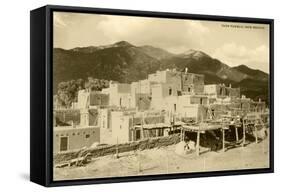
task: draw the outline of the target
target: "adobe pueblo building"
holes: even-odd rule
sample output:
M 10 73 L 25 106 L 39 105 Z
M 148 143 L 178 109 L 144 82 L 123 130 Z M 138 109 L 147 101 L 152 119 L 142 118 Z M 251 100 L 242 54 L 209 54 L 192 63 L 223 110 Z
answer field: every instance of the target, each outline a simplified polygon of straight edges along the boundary
M 53 134 L 54 142 L 54 153 L 59 152 L 75 150 L 100 144 L 106 144 L 110 145 L 133 142 L 156 137 L 164 137 L 176 133 L 180 133 L 182 141 L 189 132 L 195 132 L 198 136 L 196 141 L 199 148 L 200 133 L 204 133 L 208 130 L 225 130 L 232 126 L 238 129 L 244 127 L 243 131 L 244 139 L 246 130 L 246 123 L 250 124 L 250 121 L 257 122 L 259 118 L 264 124 L 268 122 L 268 110 L 264 101 L 254 101 L 240 94 L 240 88 L 234 88 L 230 85 L 218 84 L 204 85 L 204 75 L 191 73 L 190 74 L 186 68 L 185 72 L 180 72 L 174 69 L 168 69 L 148 75 L 147 79 L 142 80 L 128 84 L 111 81 L 108 88 L 103 89 L 100 91 L 80 90 L 78 93 L 78 101 L 72 104 L 72 108 L 64 109 L 54 106 L 54 130 Z M 241 139 L 237 134 L 237 141 Z M 245 122 L 247 118 L 249 122 Z

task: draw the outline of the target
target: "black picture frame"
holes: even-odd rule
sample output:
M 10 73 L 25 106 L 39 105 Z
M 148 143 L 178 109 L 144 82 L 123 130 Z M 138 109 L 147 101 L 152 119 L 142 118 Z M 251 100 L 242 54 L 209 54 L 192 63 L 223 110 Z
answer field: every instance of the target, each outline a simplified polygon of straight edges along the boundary
M 108 183 L 140 181 L 170 179 L 189 178 L 202 177 L 235 175 L 265 173 L 274 173 L 274 19 L 269 19 L 219 16 L 176 13 L 156 12 L 129 10 L 106 9 L 82 7 L 59 6 L 55 5 L 48 5 L 34 10 L 30 12 L 30 94 L 30 180 L 41 185 L 50 187 L 57 186 Z M 270 168 L 223 171 L 169 174 L 162 175 L 144 176 L 117 177 L 113 178 L 85 179 L 62 181 L 53 181 L 53 155 L 52 150 L 53 146 L 52 141 L 53 120 L 52 113 L 53 102 L 52 91 L 52 61 L 53 39 L 53 11 L 103 14 L 148 17 L 186 19 L 216 21 L 241 22 L 265 24 L 270 24 Z

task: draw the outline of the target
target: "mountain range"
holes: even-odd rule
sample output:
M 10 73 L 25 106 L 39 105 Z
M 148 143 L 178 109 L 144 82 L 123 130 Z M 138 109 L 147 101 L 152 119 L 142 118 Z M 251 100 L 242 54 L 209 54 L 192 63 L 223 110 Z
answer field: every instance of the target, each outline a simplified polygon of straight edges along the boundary
M 221 83 L 230 84 L 234 87 L 241 87 L 241 93 L 255 100 L 259 98 L 263 100 L 268 100 L 268 91 L 269 75 L 262 71 L 250 68 L 245 65 L 240 65 L 235 67 L 231 67 L 217 59 L 212 57 L 201 51 L 197 50 L 189 50 L 180 54 L 174 54 L 162 49 L 148 45 L 142 46 L 137 46 L 125 41 L 121 41 L 110 45 L 100 46 L 78 47 L 71 49 L 53 48 L 53 84 L 55 94 L 59 82 L 82 78 L 93 77 L 99 79 L 115 80 L 120 82 L 127 83 L 147 78 L 148 74 L 153 73 L 158 70 L 163 70 L 169 68 L 175 68 L 180 71 L 184 71 L 187 66 L 189 72 L 203 74 L 205 75 L 205 84 Z

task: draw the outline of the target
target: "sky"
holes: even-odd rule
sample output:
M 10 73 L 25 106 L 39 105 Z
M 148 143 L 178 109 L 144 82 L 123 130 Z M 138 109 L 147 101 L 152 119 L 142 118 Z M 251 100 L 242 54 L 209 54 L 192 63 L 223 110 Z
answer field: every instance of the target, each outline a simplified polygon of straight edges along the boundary
M 269 72 L 269 25 L 261 24 L 206 21 L 174 19 L 126 16 L 103 15 L 80 13 L 54 12 L 54 47 L 58 48 L 69 49 L 77 47 L 96 46 L 112 44 L 119 41 L 127 41 L 136 46 L 150 45 L 161 48 L 176 54 L 183 53 L 191 49 L 203 51 L 212 57 L 218 59 L 231 67 L 243 64 L 251 68 L 261 70 L 267 73 Z

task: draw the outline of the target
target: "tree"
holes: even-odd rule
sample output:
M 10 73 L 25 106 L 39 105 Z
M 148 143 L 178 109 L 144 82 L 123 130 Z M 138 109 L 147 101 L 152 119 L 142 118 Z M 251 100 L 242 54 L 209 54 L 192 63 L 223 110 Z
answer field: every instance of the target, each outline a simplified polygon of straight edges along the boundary
M 100 79 L 95 79 L 91 77 L 88 77 L 88 81 L 85 84 L 85 88 L 86 88 L 92 91 L 100 91 L 104 88 L 110 87 L 109 86 L 109 82 L 108 80 Z
M 109 85 L 109 81 L 107 80 L 99 79 L 95 79 L 92 77 L 88 77 L 88 79 L 86 81 L 82 79 L 73 80 L 62 82 L 59 83 L 58 86 L 57 98 L 58 104 L 62 106 L 67 108 L 71 107 L 71 106 L 73 102 L 77 102 L 78 96 L 78 91 L 86 88 L 91 90 L 92 91 L 100 91 L 104 88 L 107 88 Z

